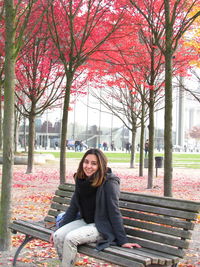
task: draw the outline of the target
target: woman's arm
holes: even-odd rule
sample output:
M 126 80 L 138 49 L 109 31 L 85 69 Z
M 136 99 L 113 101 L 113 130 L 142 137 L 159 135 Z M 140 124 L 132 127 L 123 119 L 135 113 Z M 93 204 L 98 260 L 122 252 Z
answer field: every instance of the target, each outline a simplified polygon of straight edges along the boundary
M 106 187 L 107 205 L 108 209 L 109 219 L 112 225 L 113 229 L 118 245 L 119 245 L 125 248 L 131 248 L 135 247 L 138 248 L 142 247 L 139 244 L 135 243 L 128 243 L 128 241 L 123 224 L 123 220 L 119 207 L 119 200 L 120 192 L 119 183 L 116 181 L 112 180 L 112 181 L 107 183 Z
M 77 216 L 79 209 L 77 204 L 75 192 L 72 196 L 71 200 L 70 205 L 67 209 L 61 220 L 58 225 L 59 228 L 66 224 L 71 222 L 77 218 Z
M 120 210 L 119 209 L 119 198 L 120 192 L 119 185 L 118 181 L 114 180 L 113 180 L 106 182 L 106 189 L 105 187 L 106 193 L 106 199 L 108 212 L 109 220 L 111 223 L 115 237 L 117 241 L 118 245 L 122 245 L 126 243 L 128 243 L 128 239 L 127 239 L 123 224 L 123 221 Z

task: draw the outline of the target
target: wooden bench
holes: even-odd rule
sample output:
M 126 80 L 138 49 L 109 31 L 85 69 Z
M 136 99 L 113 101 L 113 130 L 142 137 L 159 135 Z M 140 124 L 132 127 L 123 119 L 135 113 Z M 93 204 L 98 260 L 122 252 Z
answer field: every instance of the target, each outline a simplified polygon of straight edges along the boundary
M 121 192 L 120 201 L 120 207 L 124 220 L 125 228 L 130 241 L 139 243 L 142 247 L 141 249 L 130 249 L 114 246 L 108 248 L 103 251 L 98 252 L 94 249 L 96 244 L 88 244 L 79 246 L 78 251 L 86 255 L 119 265 L 128 267 L 161 266 L 176 266 L 180 259 L 184 257 L 184 250 L 188 248 L 194 226 L 195 221 L 200 210 L 200 202 L 196 202 L 171 198 L 154 196 L 149 195 L 125 192 Z M 25 234 L 25 238 L 23 242 L 17 250 L 14 257 L 13 266 L 15 266 L 17 258 L 22 248 L 32 239 L 40 239 L 48 242 L 50 235 L 55 224 L 56 216 L 67 209 L 75 186 L 71 184 L 60 185 L 53 198 L 52 203 L 47 215 L 43 221 L 38 222 L 17 220 L 12 222 L 10 226 L 13 233 L 19 232 Z

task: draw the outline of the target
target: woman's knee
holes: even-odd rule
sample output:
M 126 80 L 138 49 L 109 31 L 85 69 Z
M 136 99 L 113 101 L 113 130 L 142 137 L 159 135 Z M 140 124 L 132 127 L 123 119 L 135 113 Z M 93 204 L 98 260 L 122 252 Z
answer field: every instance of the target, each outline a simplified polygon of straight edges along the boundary
M 72 230 L 76 227 L 77 222 L 73 222 L 68 224 L 67 224 L 60 228 L 56 230 L 53 236 L 54 242 L 56 241 L 60 242 L 64 242 L 65 236 Z
M 77 235 L 72 232 L 69 232 L 65 237 L 64 241 L 65 245 L 67 243 L 71 246 L 75 247 L 79 245 L 79 239 Z
M 88 226 L 90 227 L 83 227 L 77 230 L 72 231 L 68 233 L 65 237 L 65 242 L 67 242 L 75 246 L 77 246 L 86 243 L 95 242 L 100 239 L 100 235 L 96 228 L 94 227 Z
M 58 231 L 54 232 L 53 237 L 54 243 L 59 243 L 64 241 L 65 235 L 63 235 L 63 233 L 61 231 L 57 230 Z

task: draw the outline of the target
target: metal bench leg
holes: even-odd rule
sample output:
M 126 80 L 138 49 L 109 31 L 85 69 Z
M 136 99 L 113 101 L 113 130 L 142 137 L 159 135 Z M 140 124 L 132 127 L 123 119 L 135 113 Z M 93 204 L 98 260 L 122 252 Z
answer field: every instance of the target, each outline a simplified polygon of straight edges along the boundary
M 30 241 L 34 239 L 34 237 L 32 236 L 26 235 L 25 238 L 21 244 L 16 251 L 14 257 L 13 262 L 13 266 L 16 266 L 16 262 L 19 254 L 22 248 Z

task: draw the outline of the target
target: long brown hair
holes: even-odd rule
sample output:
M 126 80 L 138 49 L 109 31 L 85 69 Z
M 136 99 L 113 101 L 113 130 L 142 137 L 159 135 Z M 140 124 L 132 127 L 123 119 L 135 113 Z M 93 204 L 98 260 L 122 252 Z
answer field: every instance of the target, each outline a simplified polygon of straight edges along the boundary
M 86 178 L 86 176 L 83 170 L 83 164 L 86 157 L 91 154 L 96 156 L 97 158 L 98 169 L 92 176 L 92 181 L 91 185 L 95 187 L 97 187 L 101 185 L 105 179 L 106 174 L 107 170 L 107 159 L 103 152 L 101 150 L 97 149 L 89 149 L 84 155 L 79 164 L 79 166 L 76 174 L 75 175 L 75 179 L 81 179 Z

